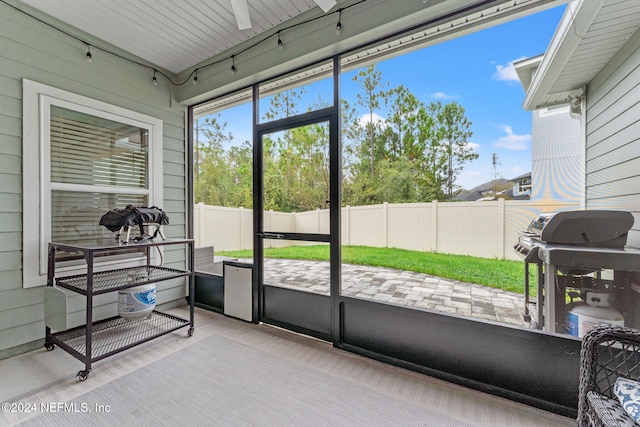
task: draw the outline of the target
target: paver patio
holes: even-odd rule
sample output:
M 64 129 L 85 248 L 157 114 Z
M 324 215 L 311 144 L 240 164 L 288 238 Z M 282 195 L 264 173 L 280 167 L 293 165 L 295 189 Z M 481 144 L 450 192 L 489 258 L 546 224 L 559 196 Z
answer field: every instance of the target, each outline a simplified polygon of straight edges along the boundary
M 343 264 L 342 273 L 342 294 L 412 307 L 423 308 L 520 326 L 529 326 L 523 321 L 524 307 L 524 295 L 484 286 L 431 276 L 426 274 L 380 267 Z M 282 259 L 265 259 L 264 282 L 267 284 L 329 295 L 329 262 Z

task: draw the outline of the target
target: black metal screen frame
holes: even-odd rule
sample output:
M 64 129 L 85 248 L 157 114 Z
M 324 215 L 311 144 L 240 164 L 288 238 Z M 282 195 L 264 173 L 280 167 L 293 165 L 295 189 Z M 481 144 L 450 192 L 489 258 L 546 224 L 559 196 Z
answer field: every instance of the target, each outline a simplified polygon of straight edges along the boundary
M 339 70 L 335 66 L 339 61 L 334 59 L 334 105 L 329 107 L 265 123 L 258 123 L 259 113 L 259 85 L 254 85 L 254 98 L 253 191 L 253 217 L 254 237 L 253 241 L 254 267 L 253 277 L 259 292 L 258 301 L 260 321 L 334 342 L 337 346 L 340 340 L 335 320 L 335 314 L 339 289 L 340 265 L 340 253 L 339 226 L 341 193 L 339 188 L 335 188 L 341 181 L 335 177 L 340 176 L 339 111 L 339 106 L 336 80 L 339 80 Z M 314 233 L 294 233 L 283 231 L 264 231 L 263 211 L 264 213 L 263 152 L 262 137 L 267 134 L 319 123 L 329 123 L 330 175 L 330 234 Z M 263 243 L 264 239 L 275 239 L 330 243 L 330 297 L 304 292 L 295 293 L 283 291 L 279 293 L 274 289 L 267 290 L 264 281 L 264 254 Z M 270 295 L 282 297 L 281 293 L 292 299 L 289 305 L 291 309 L 283 309 L 283 305 L 275 303 L 270 305 L 267 299 Z M 321 310 L 328 310 L 328 313 L 318 313 L 316 309 L 309 311 L 294 309 L 295 307 L 317 307 Z M 328 297 L 330 304 L 323 304 Z M 326 315 L 329 322 L 317 319 L 325 319 Z
M 325 112 L 332 114 L 330 155 L 330 231 L 329 235 L 331 263 L 330 276 L 330 297 L 331 340 L 334 346 L 388 363 L 424 373 L 482 391 L 569 416 L 577 414 L 577 371 L 580 341 L 574 338 L 518 328 L 477 319 L 471 319 L 435 312 L 340 296 L 341 278 L 341 251 L 340 220 L 342 170 L 340 128 L 340 54 L 333 58 L 334 85 L 333 90 L 334 99 L 333 106 Z M 258 124 L 259 110 L 259 84 L 253 84 L 253 167 L 254 209 L 253 226 L 254 270 L 253 279 L 260 288 L 263 282 L 262 261 L 264 257 L 262 242 L 263 237 L 262 196 L 262 145 L 257 143 L 263 133 L 283 130 L 290 126 L 313 122 L 323 115 L 322 111 L 280 120 L 276 122 Z M 504 367 L 518 374 L 504 380 L 488 374 L 493 369 Z M 313 334 L 287 321 L 277 325 L 299 332 Z M 514 357 L 507 357 L 503 348 L 516 348 L 522 345 Z M 258 294 L 259 307 L 265 307 L 264 292 Z M 435 353 L 435 359 L 420 357 L 423 352 Z M 435 363 L 434 360 L 455 361 L 456 365 Z M 449 333 L 443 335 L 437 331 L 445 324 Z M 485 1 L 473 5 L 469 10 L 493 2 Z M 424 25 L 452 17 L 453 15 L 434 19 Z M 310 235 L 311 241 L 326 241 Z M 189 224 L 193 222 L 193 213 L 191 209 Z M 305 236 L 298 235 L 295 240 L 304 240 Z M 411 333 L 406 335 L 406 327 L 410 327 Z M 189 191 L 194 187 L 191 179 Z M 382 315 L 386 322 L 379 322 Z

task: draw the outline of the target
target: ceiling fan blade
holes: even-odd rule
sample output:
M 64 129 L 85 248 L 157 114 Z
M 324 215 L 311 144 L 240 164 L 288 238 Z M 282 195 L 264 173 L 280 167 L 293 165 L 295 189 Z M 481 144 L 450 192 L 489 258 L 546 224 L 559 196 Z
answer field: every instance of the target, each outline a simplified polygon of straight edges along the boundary
M 337 1 L 333 0 L 312 0 L 326 13 L 333 7 L 337 4 Z
M 247 2 L 246 0 L 230 0 L 233 12 L 237 23 L 238 29 L 242 30 L 251 28 L 251 22 Z

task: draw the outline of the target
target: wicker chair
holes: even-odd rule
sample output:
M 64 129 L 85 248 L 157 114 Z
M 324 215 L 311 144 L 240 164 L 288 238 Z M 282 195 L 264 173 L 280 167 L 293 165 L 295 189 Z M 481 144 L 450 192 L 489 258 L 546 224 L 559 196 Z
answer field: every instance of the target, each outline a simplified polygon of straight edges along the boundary
M 583 338 L 581 353 L 580 380 L 577 424 L 581 427 L 586 426 L 637 426 L 633 419 L 625 412 L 614 393 L 615 380 L 620 376 L 637 380 L 640 379 L 640 330 L 617 326 L 599 325 L 587 332 Z

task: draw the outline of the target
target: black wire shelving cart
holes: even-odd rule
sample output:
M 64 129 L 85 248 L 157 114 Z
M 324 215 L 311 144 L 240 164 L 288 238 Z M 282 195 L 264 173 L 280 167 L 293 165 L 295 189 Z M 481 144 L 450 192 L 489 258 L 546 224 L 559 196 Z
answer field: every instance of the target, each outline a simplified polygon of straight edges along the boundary
M 194 331 L 193 239 L 170 239 L 154 242 L 153 240 L 124 244 L 109 239 L 67 243 L 49 242 L 47 287 L 63 288 L 85 296 L 86 300 L 86 321 L 84 325 L 60 331 L 53 332 L 50 326 L 46 325 L 45 344 L 46 350 L 53 350 L 56 345 L 85 364 L 85 369 L 78 372 L 77 376 L 82 381 L 87 379 L 91 371 L 92 363 L 181 328 L 188 326 L 188 336 L 192 335 Z M 145 317 L 136 319 L 126 319 L 119 316 L 93 321 L 93 298 L 97 295 L 185 276 L 188 281 L 188 296 L 190 315 L 188 320 L 155 310 Z M 188 253 L 186 271 L 162 266 L 152 265 L 152 249 L 170 245 L 185 245 Z M 103 271 L 97 271 L 96 259 L 103 256 L 120 257 L 146 257 L 146 264 Z M 87 273 L 56 277 L 56 261 L 84 259 Z

